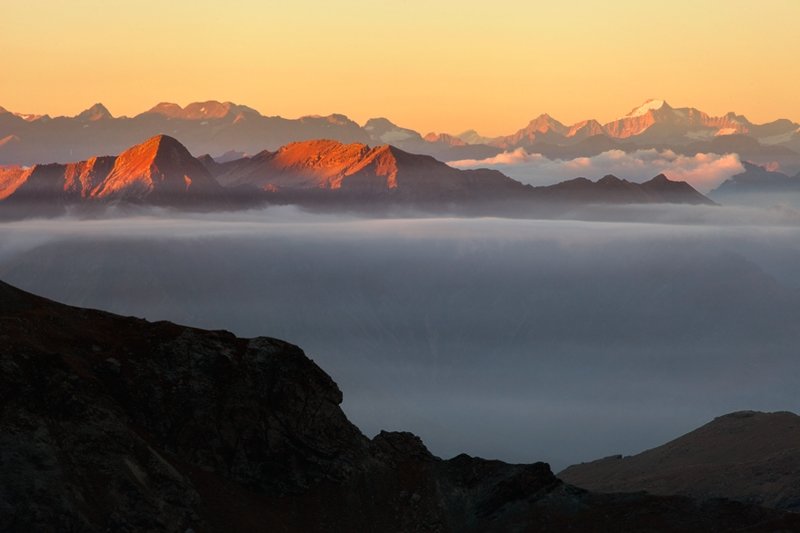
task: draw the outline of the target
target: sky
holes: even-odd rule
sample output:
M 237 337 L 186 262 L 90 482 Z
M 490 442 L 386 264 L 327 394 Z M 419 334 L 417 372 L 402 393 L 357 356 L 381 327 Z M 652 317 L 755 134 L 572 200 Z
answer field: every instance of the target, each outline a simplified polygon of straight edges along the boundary
M 524 126 L 531 118 L 546 112 L 566 123 L 592 118 L 608 122 L 650 98 L 665 98 L 672 106 L 693 106 L 715 115 L 734 110 L 759 123 L 783 117 L 800 121 L 800 100 L 795 95 L 800 76 L 800 32 L 796 32 L 800 3 L 796 0 L 707 0 L 635 1 L 563 0 L 558 2 L 521 0 L 409 0 L 402 2 L 296 0 L 292 1 L 236 0 L 218 1 L 4 0 L 0 6 L 0 106 L 22 113 L 73 115 L 100 101 L 115 115 L 134 115 L 162 101 L 188 102 L 213 99 L 250 105 L 266 115 L 296 116 L 341 112 L 361 123 L 370 117 L 385 116 L 399 124 L 422 131 L 457 132 L 473 128 L 485 135 L 507 134 Z

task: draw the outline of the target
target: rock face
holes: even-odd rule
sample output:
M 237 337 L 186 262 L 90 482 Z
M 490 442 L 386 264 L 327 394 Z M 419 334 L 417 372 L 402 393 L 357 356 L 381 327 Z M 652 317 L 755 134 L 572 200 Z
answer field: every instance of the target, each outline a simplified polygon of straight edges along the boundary
M 129 203 L 179 207 L 191 209 L 220 209 L 247 208 L 266 203 L 296 204 L 333 210 L 356 210 L 384 215 L 392 209 L 421 209 L 427 212 L 494 215 L 548 216 L 568 203 L 673 203 L 708 204 L 713 203 L 684 182 L 674 182 L 661 175 L 643 184 L 634 184 L 609 175 L 596 183 L 582 178 L 547 187 L 535 188 L 521 183 L 495 170 L 483 169 L 465 170 L 452 167 L 429 156 L 409 153 L 390 145 L 371 146 L 359 143 L 346 144 L 330 140 L 316 140 L 291 143 L 274 152 L 263 151 L 253 157 L 243 157 L 221 163 L 207 155 L 196 158 L 177 140 L 166 135 L 158 135 L 115 156 L 94 157 L 77 163 L 36 165 L 27 169 L 20 167 L 0 168 L 0 216 L 11 218 L 63 214 L 67 208 L 102 209 L 109 204 Z
M 148 140 L 121 153 L 114 161 L 113 168 L 91 192 L 91 196 L 97 198 L 113 198 L 131 200 L 142 200 L 146 198 L 158 200 L 169 200 L 188 195 L 195 196 L 211 196 L 220 192 L 220 186 L 211 176 L 202 163 L 193 157 L 183 145 L 174 138 L 164 135 L 159 135 Z
M 746 411 L 722 416 L 692 432 L 661 446 L 631 457 L 616 456 L 571 466 L 558 475 L 566 481 L 593 490 L 607 492 L 647 491 L 656 494 L 680 494 L 695 497 L 720 497 L 800 512 L 800 416 L 788 412 L 766 413 Z
M 453 168 L 428 156 L 411 154 L 390 145 L 372 147 L 362 144 L 345 144 L 329 140 L 316 140 L 289 144 L 276 152 L 263 152 L 253 157 L 223 164 L 207 163 L 221 184 L 228 186 L 253 186 L 270 192 L 293 191 L 338 191 L 342 193 L 378 194 L 392 193 L 391 198 L 446 202 L 464 200 L 491 202 L 500 199 L 532 205 L 556 202 L 580 204 L 591 203 L 669 203 L 714 204 L 685 182 L 671 181 L 662 174 L 642 184 L 633 183 L 608 175 L 595 183 L 583 177 L 546 187 L 525 186 L 497 171 L 482 169 L 466 171 Z M 546 127 L 545 122 L 536 127 Z
M 553 475 L 546 464 L 512 465 L 462 455 L 446 461 L 436 458 L 412 434 L 383 432 L 370 441 L 348 421 L 339 406 L 343 396 L 333 381 L 295 346 L 270 338 L 240 339 L 225 331 L 206 331 L 60 305 L 0 284 L 0 531 L 115 531 L 487 531 L 640 530 L 681 531 L 697 529 L 720 530 L 749 527 L 759 530 L 800 528 L 799 516 L 744 504 L 721 501 L 696 502 L 687 498 L 634 495 L 597 495 L 566 485 Z
M 367 194 L 393 193 L 397 196 L 426 200 L 456 200 L 466 197 L 477 199 L 519 194 L 531 189 L 497 171 L 487 170 L 466 171 L 453 168 L 429 156 L 411 154 L 390 145 L 370 146 L 363 144 L 345 144 L 329 140 L 315 140 L 289 144 L 274 152 L 263 152 L 252 158 L 229 163 L 217 177 L 220 183 L 227 186 L 251 185 L 269 191 L 298 191 L 323 190 Z
M 4 179 L 0 172 L 0 199 L 7 200 L 11 203 L 44 203 L 51 208 L 89 200 L 142 202 L 162 204 L 205 201 L 221 195 L 222 189 L 202 163 L 193 157 L 177 140 L 165 135 L 159 135 L 126 150 L 118 156 L 93 157 L 85 161 L 73 163 L 36 165 L 15 175 L 13 169 L 8 170 L 8 178 Z

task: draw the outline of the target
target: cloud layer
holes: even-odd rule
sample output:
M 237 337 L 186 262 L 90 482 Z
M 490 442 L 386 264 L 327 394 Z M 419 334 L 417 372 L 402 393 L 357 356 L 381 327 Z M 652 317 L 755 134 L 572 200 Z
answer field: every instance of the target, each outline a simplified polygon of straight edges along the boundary
M 768 225 L 778 218 L 768 211 L 756 226 L 758 211 L 727 207 L 659 205 L 625 209 L 636 222 L 477 218 L 367 220 L 309 215 L 289 207 L 241 213 L 175 216 L 155 210 L 148 216 L 109 220 L 30 220 L 0 225 L 0 280 L 70 304 L 233 332 L 243 336 L 270 335 L 298 344 L 342 386 L 346 414 L 370 436 L 382 429 L 413 431 L 421 436 L 435 454 L 446 457 L 462 452 L 517 462 L 549 461 L 556 470 L 574 462 L 650 448 L 726 412 L 743 409 L 800 410 L 797 350 L 800 340 L 796 317 L 800 314 L 800 225 Z
M 611 150 L 592 157 L 581 157 L 565 161 L 549 159 L 541 154 L 527 152 L 522 148 L 486 159 L 453 161 L 450 165 L 459 168 L 491 168 L 499 170 L 516 179 L 532 185 L 549 185 L 580 176 L 595 179 L 610 174 L 636 182 L 643 182 L 662 172 L 671 179 L 686 181 L 701 192 L 708 192 L 733 175 L 745 171 L 738 154 L 725 154 L 703 153 L 692 156 L 681 155 L 669 150 L 644 149 L 629 153 L 619 150 Z

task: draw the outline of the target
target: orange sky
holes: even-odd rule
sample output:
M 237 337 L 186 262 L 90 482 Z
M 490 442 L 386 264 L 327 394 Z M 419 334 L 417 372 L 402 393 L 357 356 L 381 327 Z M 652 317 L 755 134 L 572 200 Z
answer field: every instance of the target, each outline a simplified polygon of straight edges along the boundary
M 664 98 L 674 106 L 694 106 L 716 115 L 735 110 L 758 122 L 784 117 L 800 121 L 800 31 L 800 0 L 704 0 L 640 1 L 561 0 L 557 2 L 509 0 L 407 0 L 403 2 L 376 2 L 372 0 L 215 1 L 13 0 L 0 6 L 0 106 L 19 112 L 73 115 L 100 100 L 116 115 L 135 114 L 161 101 L 229 100 L 251 106 L 266 114 L 290 117 L 341 112 L 360 122 L 374 116 L 386 116 L 399 124 L 422 131 L 460 132 L 471 127 L 490 135 L 513 132 L 544 111 L 567 123 L 593 117 L 603 122 L 618 117 L 648 98 Z

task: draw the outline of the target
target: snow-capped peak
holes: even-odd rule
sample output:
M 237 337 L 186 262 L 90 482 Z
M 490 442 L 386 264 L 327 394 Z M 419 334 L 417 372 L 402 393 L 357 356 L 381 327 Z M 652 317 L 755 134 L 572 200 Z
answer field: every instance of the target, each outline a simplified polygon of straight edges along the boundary
M 661 109 L 663 107 L 668 105 L 664 100 L 654 99 L 650 99 L 643 104 L 637 108 L 633 109 L 626 117 L 635 117 L 642 116 L 648 113 L 649 111 Z

